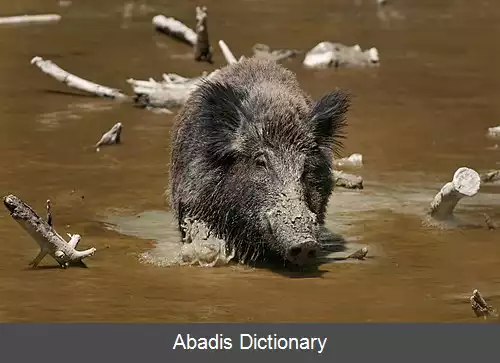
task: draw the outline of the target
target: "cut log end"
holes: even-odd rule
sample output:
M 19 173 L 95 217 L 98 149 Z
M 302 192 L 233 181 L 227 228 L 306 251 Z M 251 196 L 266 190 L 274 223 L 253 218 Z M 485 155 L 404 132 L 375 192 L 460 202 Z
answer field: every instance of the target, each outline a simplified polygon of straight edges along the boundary
M 453 219 L 453 212 L 456 206 L 461 199 L 466 196 L 471 197 L 477 194 L 480 188 L 481 180 L 479 174 L 474 170 L 462 166 L 461 168 L 457 169 L 453 177 L 453 180 L 444 185 L 436 195 L 431 203 L 430 212 L 430 217 L 440 220 L 449 220 Z
M 460 167 L 455 173 L 452 181 L 454 189 L 461 194 L 469 197 L 473 196 L 477 194 L 480 188 L 481 183 L 481 179 L 479 175 L 475 170 L 464 167 Z

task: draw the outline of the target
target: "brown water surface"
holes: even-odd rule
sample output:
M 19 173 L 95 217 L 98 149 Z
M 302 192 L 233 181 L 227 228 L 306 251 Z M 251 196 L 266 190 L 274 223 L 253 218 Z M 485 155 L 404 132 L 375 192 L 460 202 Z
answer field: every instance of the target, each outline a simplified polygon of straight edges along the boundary
M 481 172 L 499 167 L 500 151 L 489 149 L 496 144 L 485 136 L 487 128 L 500 124 L 499 24 L 500 6 L 496 1 L 436 0 L 393 0 L 394 6 L 405 18 L 385 21 L 378 17 L 374 1 L 268 0 L 207 0 L 210 36 L 217 55 L 213 66 L 179 58 L 189 49 L 152 30 L 151 19 L 156 14 L 174 15 L 193 26 L 195 1 L 151 1 L 124 20 L 124 1 L 74 0 L 69 7 L 59 7 L 57 1 L 18 0 L 0 3 L 0 14 L 61 13 L 61 23 L 0 27 L 0 189 L 2 196 L 13 192 L 43 214 L 46 198 L 52 199 L 55 225 L 60 234 L 81 233 L 80 249 L 95 246 L 99 251 L 87 261 L 89 269 L 28 268 L 28 262 L 37 255 L 37 245 L 12 219 L 5 209 L 0 214 L 0 321 L 475 321 L 470 307 L 460 299 L 476 288 L 490 296 L 490 303 L 500 305 L 500 230 L 490 231 L 482 226 L 483 212 L 500 222 L 500 197 L 497 187 L 482 187 L 479 195 L 459 203 L 457 216 L 480 227 L 445 231 L 421 229 L 422 212 L 442 185 L 450 180 L 457 167 L 468 166 Z M 379 49 L 381 68 L 314 71 L 302 69 L 300 58 L 284 64 L 297 73 L 302 86 L 316 98 L 335 87 L 347 88 L 356 96 L 350 114 L 345 154 L 363 153 L 365 166 L 359 173 L 365 178 L 365 189 L 360 192 L 337 190 L 330 201 L 329 224 L 337 224 L 347 234 L 374 248 L 374 257 L 364 262 L 324 264 L 322 277 L 298 279 L 267 271 L 234 266 L 217 268 L 177 267 L 165 268 L 139 263 L 138 255 L 153 248 L 153 241 L 109 231 L 100 221 L 111 214 L 132 215 L 153 210 L 169 211 L 162 195 L 168 180 L 169 144 L 173 115 L 157 114 L 122 103 L 89 97 L 68 89 L 29 64 L 32 57 L 41 56 L 82 77 L 132 93 L 125 79 L 159 79 L 165 71 L 192 77 L 225 64 L 216 43 L 223 38 L 236 55 L 249 54 L 254 43 L 266 43 L 272 47 L 310 49 L 323 39 Z M 98 154 L 91 146 L 117 121 L 123 122 L 123 146 L 104 148 Z M 41 265 L 52 267 L 55 262 L 48 256 Z

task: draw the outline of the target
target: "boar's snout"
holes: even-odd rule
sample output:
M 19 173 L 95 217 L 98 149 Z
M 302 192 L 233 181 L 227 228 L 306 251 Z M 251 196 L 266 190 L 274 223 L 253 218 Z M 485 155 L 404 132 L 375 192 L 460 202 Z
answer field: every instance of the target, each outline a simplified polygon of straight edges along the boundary
M 316 258 L 316 254 L 319 246 L 317 242 L 313 240 L 307 240 L 302 242 L 296 243 L 290 246 L 287 251 L 286 258 L 288 261 L 296 265 L 301 266 L 306 265 L 310 261 Z
M 280 252 L 283 258 L 294 265 L 303 266 L 314 260 L 319 249 L 319 244 L 317 241 L 317 232 L 318 226 L 316 214 L 311 211 L 303 200 L 295 195 L 283 194 L 275 207 L 266 214 L 270 232 L 275 240 L 274 245 L 275 249 Z

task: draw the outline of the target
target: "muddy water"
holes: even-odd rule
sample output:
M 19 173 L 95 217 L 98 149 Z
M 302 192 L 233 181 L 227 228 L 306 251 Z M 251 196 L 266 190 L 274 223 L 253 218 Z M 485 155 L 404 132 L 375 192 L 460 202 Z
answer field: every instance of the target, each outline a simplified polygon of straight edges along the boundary
M 483 228 L 483 212 L 500 222 L 500 187 L 482 187 L 480 194 L 460 203 L 456 215 L 473 226 L 448 231 L 421 229 L 421 215 L 440 186 L 450 180 L 457 167 L 468 166 L 481 172 L 499 166 L 500 153 L 485 136 L 486 129 L 500 123 L 500 87 L 498 39 L 500 8 L 493 0 L 473 2 L 464 0 L 432 1 L 393 0 L 400 16 L 383 20 L 370 0 L 334 2 L 297 0 L 251 1 L 209 1 L 211 42 L 223 38 L 237 55 L 248 54 L 257 41 L 275 47 L 310 49 L 323 39 L 379 48 L 382 66 L 372 70 L 308 71 L 301 68 L 300 59 L 285 64 L 297 73 L 302 86 L 316 97 L 336 86 L 348 89 L 355 95 L 344 153 L 362 152 L 366 166 L 359 172 L 365 179 L 365 189 L 360 192 L 337 190 L 331 200 L 328 225 L 361 244 L 370 246 L 374 258 L 360 263 L 324 263 L 321 278 L 291 278 L 278 273 L 235 266 L 207 269 L 192 267 L 163 268 L 138 262 L 140 255 L 155 248 L 155 240 L 175 240 L 175 231 L 166 221 L 164 230 L 148 222 L 139 239 L 130 232 L 118 234 L 101 221 L 160 211 L 168 221 L 169 209 L 162 195 L 168 179 L 169 135 L 174 117 L 136 109 L 130 104 L 97 99 L 68 90 L 29 64 L 31 57 L 42 56 L 83 77 L 130 92 L 126 78 L 159 79 L 164 71 L 194 76 L 223 64 L 218 48 L 214 67 L 181 59 L 187 48 L 151 30 L 151 17 L 159 13 L 168 14 L 193 22 L 195 1 L 171 2 L 153 1 L 124 17 L 124 1 L 73 1 L 70 6 L 60 7 L 57 1 L 17 0 L 0 4 L 0 14 L 61 13 L 64 19 L 58 24 L 0 27 L 0 88 L 0 191 L 20 196 L 43 214 L 45 199 L 53 199 L 54 224 L 60 233 L 81 233 L 80 249 L 95 246 L 99 251 L 87 261 L 88 269 L 59 270 L 48 256 L 39 270 L 28 269 L 28 262 L 38 253 L 36 245 L 4 210 L 0 215 L 0 321 L 475 321 L 464 297 L 476 287 L 500 307 L 500 232 Z M 116 122 L 123 122 L 123 145 L 95 151 L 91 146 Z M 147 224 L 151 226 L 150 234 L 143 232 Z

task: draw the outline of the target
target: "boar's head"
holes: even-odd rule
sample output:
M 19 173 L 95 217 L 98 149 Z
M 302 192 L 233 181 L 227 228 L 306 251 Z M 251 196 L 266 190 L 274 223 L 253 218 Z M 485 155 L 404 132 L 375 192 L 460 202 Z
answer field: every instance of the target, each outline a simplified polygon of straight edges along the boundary
M 333 158 L 340 151 L 346 112 L 349 107 L 349 96 L 341 91 L 331 92 L 315 102 L 300 90 L 290 71 L 283 70 L 279 65 L 266 65 L 270 72 L 256 72 L 251 83 L 241 75 L 241 82 L 235 82 L 239 76 L 234 68 L 240 67 L 241 74 L 248 74 L 252 65 L 238 64 L 233 66 L 233 73 L 202 83 L 195 91 L 179 116 L 180 121 L 174 140 L 172 177 L 172 200 L 179 219 L 186 215 L 205 221 L 215 233 L 235 249 L 240 259 L 255 259 L 270 252 L 288 262 L 301 266 L 314 258 L 318 249 L 318 228 L 324 222 L 326 207 L 334 185 L 331 168 Z

